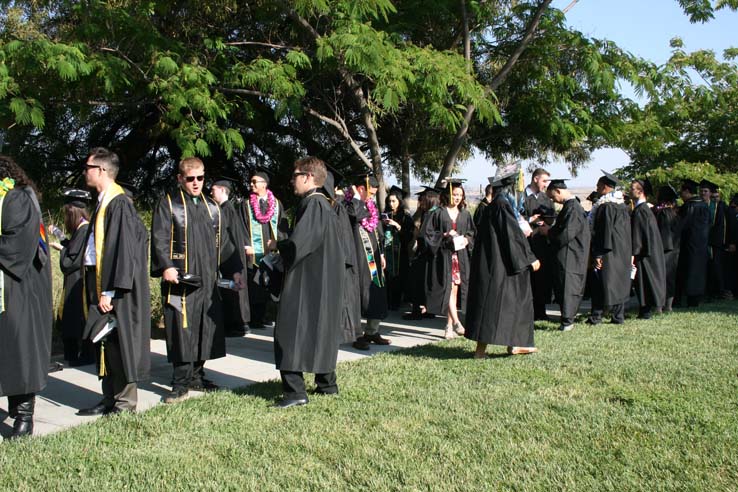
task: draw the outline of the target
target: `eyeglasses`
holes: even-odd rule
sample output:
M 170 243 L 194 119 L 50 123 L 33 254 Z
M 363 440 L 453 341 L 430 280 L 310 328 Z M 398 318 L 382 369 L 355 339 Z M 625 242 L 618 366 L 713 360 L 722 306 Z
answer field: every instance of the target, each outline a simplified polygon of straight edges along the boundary
M 85 164 L 85 170 L 92 169 L 96 169 L 94 168 L 101 169 L 102 169 L 102 166 L 98 165 L 93 165 Z
M 294 177 L 303 176 L 307 176 L 311 173 L 305 172 L 301 172 L 297 171 L 299 172 L 293 172 L 292 176 Z
M 264 180 L 251 180 L 250 183 L 254 185 L 261 183 L 266 183 L 266 181 Z
M 196 179 L 199 183 L 200 182 L 204 181 L 204 175 L 200 175 L 198 176 L 189 176 L 185 177 L 186 182 L 191 183 L 195 181 Z

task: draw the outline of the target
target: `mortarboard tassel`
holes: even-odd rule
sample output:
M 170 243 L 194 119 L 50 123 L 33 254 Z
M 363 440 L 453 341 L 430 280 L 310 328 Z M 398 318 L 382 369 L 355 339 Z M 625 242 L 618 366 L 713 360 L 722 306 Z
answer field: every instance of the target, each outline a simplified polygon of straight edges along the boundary
M 105 360 L 105 341 L 101 342 L 100 357 L 100 364 L 99 377 L 103 377 L 107 375 Z

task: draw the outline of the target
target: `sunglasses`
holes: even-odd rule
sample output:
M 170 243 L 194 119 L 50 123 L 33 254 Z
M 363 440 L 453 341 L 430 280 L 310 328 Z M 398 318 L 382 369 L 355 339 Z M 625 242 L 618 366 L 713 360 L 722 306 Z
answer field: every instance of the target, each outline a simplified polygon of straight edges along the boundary
M 99 169 L 103 167 L 99 165 L 93 165 L 85 164 L 85 169 Z
M 293 172 L 292 176 L 295 177 L 302 176 L 306 176 L 310 174 L 311 173 L 305 172 Z
M 185 177 L 185 181 L 189 183 L 191 183 L 195 181 L 196 179 L 199 183 L 200 182 L 204 181 L 204 175 L 201 175 L 197 176 L 189 176 Z
M 266 181 L 262 180 L 251 180 L 250 183 L 255 185 L 261 183 L 266 183 Z

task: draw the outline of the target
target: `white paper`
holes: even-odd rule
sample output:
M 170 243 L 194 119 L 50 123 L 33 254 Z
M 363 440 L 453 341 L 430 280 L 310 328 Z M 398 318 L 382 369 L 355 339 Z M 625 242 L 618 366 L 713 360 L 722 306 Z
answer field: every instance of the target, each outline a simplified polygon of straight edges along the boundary
M 464 236 L 454 236 L 453 239 L 454 247 L 455 251 L 457 251 L 465 248 L 467 243 Z
M 115 320 L 107 322 L 103 329 L 93 338 L 92 343 L 97 343 L 116 328 L 117 324 Z

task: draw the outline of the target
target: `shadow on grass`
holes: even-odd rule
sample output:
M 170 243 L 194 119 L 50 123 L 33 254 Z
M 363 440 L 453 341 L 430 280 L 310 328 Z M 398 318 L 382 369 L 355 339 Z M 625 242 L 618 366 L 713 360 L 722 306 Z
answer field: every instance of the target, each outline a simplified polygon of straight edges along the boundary
M 282 387 L 280 381 L 270 381 L 266 382 L 261 382 L 237 388 L 232 390 L 233 393 L 238 395 L 258 397 L 268 401 L 276 401 L 282 394 Z
M 442 360 L 461 359 L 472 359 L 475 351 L 464 347 L 452 346 L 441 344 L 430 344 L 389 352 L 387 354 L 393 356 L 404 356 L 430 358 Z M 487 359 L 509 357 L 508 353 L 487 353 Z

